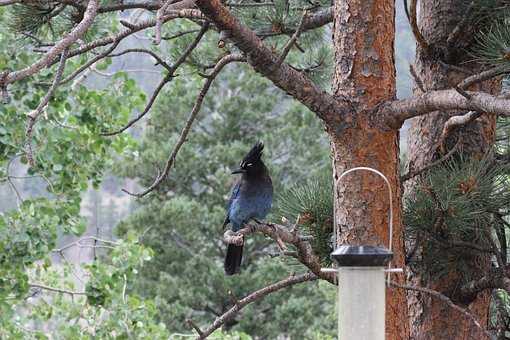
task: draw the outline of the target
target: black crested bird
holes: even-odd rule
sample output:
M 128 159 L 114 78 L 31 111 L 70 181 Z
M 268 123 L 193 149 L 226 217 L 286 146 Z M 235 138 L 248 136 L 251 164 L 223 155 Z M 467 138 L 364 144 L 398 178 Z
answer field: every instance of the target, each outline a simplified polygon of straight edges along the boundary
M 251 219 L 264 219 L 271 209 L 273 191 L 272 182 L 267 168 L 261 158 L 264 146 L 261 142 L 257 142 L 242 160 L 239 168 L 231 173 L 234 174 L 243 174 L 233 187 L 230 199 L 227 206 L 227 215 L 223 225 L 225 227 L 229 222 L 234 232 L 238 231 Z M 239 273 L 242 257 L 243 249 L 242 245 L 229 244 L 227 250 L 224 265 L 226 275 L 232 275 Z

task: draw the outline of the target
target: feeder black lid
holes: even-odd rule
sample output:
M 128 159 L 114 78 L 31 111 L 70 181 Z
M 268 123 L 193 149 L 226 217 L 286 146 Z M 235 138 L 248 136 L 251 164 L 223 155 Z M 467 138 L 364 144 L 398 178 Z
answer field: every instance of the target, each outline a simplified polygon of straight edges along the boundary
M 394 254 L 383 247 L 371 246 L 360 246 L 344 245 L 337 248 L 330 256 L 336 262 L 339 267 L 352 267 L 356 266 L 359 267 L 380 266 L 382 267 L 389 263 Z

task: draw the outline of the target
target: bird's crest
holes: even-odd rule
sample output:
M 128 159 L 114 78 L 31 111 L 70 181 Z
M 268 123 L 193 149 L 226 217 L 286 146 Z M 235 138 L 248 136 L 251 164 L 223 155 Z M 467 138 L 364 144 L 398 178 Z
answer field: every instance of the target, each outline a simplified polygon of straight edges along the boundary
M 262 142 L 257 142 L 247 154 L 243 159 L 241 163 L 240 162 L 240 167 L 243 168 L 249 164 L 255 163 L 259 161 L 261 158 L 263 152 L 264 146 Z

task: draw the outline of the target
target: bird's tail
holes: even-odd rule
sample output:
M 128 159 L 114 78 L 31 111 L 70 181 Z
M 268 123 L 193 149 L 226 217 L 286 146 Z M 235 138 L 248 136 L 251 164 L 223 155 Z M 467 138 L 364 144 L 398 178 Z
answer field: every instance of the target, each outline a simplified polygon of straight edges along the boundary
M 243 246 L 238 246 L 233 244 L 229 244 L 227 249 L 227 253 L 225 258 L 224 267 L 226 275 L 233 275 L 240 272 L 240 268 L 242 259 Z

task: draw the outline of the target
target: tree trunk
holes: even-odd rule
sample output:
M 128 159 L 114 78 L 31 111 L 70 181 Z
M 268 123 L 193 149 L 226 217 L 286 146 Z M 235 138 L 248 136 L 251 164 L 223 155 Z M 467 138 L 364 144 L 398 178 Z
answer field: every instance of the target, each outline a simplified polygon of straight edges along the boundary
M 430 48 L 428 52 L 418 43 L 415 67 L 418 76 L 423 84 L 425 91 L 451 88 L 467 75 L 440 64 L 439 60 L 444 60 L 447 64 L 460 66 L 475 73 L 480 66 L 473 63 L 464 63 L 470 58 L 466 52 L 473 43 L 473 36 L 476 28 L 469 24 L 462 28 L 464 32 L 456 44 L 448 46 L 447 39 L 458 23 L 464 18 L 468 0 L 422 0 L 420 4 L 418 23 L 419 29 Z M 419 169 L 438 158 L 458 142 L 457 149 L 470 156 L 480 157 L 488 150 L 494 141 L 495 121 L 494 116 L 487 114 L 449 134 L 444 143 L 445 150 L 438 143 L 441 138 L 443 126 L 452 112 L 435 112 L 412 120 L 408 138 L 409 152 L 408 169 Z M 439 300 L 422 294 L 409 293 L 408 298 L 412 339 L 481 339 L 485 338 L 468 319 Z M 481 293 L 471 301 L 457 301 L 455 293 L 465 275 L 453 270 L 439 280 L 432 279 L 424 273 L 415 272 L 410 275 L 411 284 L 425 286 L 443 293 L 470 310 L 483 327 L 487 325 L 490 299 L 490 292 Z M 488 255 L 476 257 L 471 266 L 472 272 L 467 275 L 473 278 L 479 278 L 491 263 Z M 495 93 L 499 88 L 496 82 L 481 84 L 475 89 Z M 412 194 L 415 181 L 409 181 L 406 185 L 406 194 Z M 415 245 L 407 244 L 408 249 L 414 249 Z M 421 93 L 420 89 L 415 89 L 415 93 Z M 420 256 L 428 256 L 424 252 Z
M 388 247 L 388 218 L 389 204 L 387 188 L 383 179 L 369 172 L 354 172 L 339 183 L 338 178 L 345 171 L 356 166 L 365 166 L 374 168 L 382 172 L 390 181 L 393 192 L 394 222 L 393 237 L 394 267 L 403 267 L 404 261 L 401 215 L 401 204 L 399 174 L 399 131 L 382 130 L 370 125 L 371 112 L 376 108 L 378 103 L 395 97 L 394 34 L 394 0 L 336 0 L 334 4 L 334 18 L 333 39 L 335 51 L 335 71 L 333 83 L 333 94 L 338 98 L 349 98 L 353 103 L 351 113 L 340 120 L 333 116 L 326 120 L 326 127 L 330 138 L 333 157 L 335 217 L 335 224 L 337 231 L 337 244 L 366 245 L 376 245 Z M 409 339 L 408 319 L 405 291 L 388 289 L 387 297 L 386 339 Z M 393 275 L 392 280 L 403 283 L 403 275 Z

